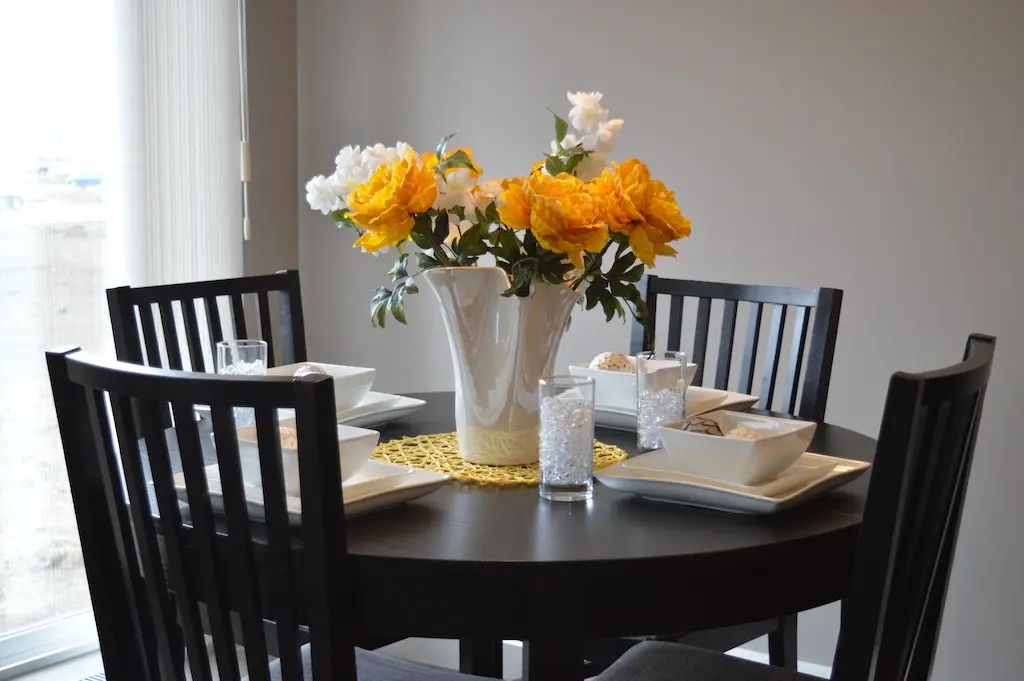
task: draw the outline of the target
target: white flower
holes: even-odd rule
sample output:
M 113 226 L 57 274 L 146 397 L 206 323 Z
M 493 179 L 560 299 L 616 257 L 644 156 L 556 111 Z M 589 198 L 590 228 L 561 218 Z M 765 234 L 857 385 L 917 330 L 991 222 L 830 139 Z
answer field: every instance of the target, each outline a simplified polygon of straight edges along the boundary
M 307 195 L 306 199 L 312 209 L 321 211 L 325 215 L 342 208 L 344 204 L 341 197 L 342 191 L 334 176 L 328 177 L 319 175 L 309 180 L 306 186 Z
M 357 145 L 356 146 L 348 145 L 340 150 L 335 160 L 336 167 L 340 168 L 345 167 L 347 168 L 360 163 L 362 155 L 361 147 Z
M 498 198 L 504 191 L 501 180 L 494 178 L 478 182 L 477 189 L 477 195 L 478 199 L 484 199 L 480 203 L 485 206 L 492 202 L 497 202 Z
M 600 123 L 594 132 L 582 135 L 582 143 L 585 149 L 593 151 L 608 153 L 614 149 L 615 145 L 615 137 L 621 129 L 624 122 L 622 119 L 613 119 L 613 120 Z
M 383 254 L 387 254 L 391 248 L 385 246 L 371 253 L 372 256 L 376 258 Z M 368 252 L 365 247 L 361 247 L 363 254 Z
M 568 150 L 573 148 L 577 146 L 581 143 L 580 138 L 570 133 L 566 135 L 563 139 L 561 143 L 562 148 Z
M 438 194 L 433 207 L 442 210 L 450 210 L 457 206 L 461 206 L 470 212 L 474 211 L 477 204 L 472 192 L 477 180 L 467 168 L 456 168 L 446 174 L 444 179 L 438 178 L 437 184 Z
M 600 152 L 594 152 L 589 155 L 578 164 L 575 170 L 576 177 L 585 182 L 592 180 L 600 175 L 607 165 L 607 154 Z
M 584 134 L 596 132 L 599 125 L 607 120 L 608 111 L 600 106 L 602 94 L 598 92 L 578 92 L 576 93 L 567 93 L 568 100 L 574 105 L 569 113 L 569 118 L 574 127 Z
M 450 214 L 449 232 L 445 240 L 446 244 L 450 245 L 462 237 L 467 231 L 473 227 L 473 224 L 470 220 L 466 219 L 460 221 L 455 214 Z

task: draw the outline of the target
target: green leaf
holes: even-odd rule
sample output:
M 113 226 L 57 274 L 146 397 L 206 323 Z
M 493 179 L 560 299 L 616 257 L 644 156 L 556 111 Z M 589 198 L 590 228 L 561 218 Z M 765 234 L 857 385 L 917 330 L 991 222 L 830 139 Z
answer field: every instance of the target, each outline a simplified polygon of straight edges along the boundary
M 464 150 L 456 150 L 439 164 L 439 169 L 442 165 L 445 171 L 450 168 L 465 168 L 479 172 L 469 155 Z
M 610 292 L 615 296 L 629 299 L 628 298 L 632 294 L 628 285 L 616 280 L 610 280 L 609 284 Z
M 408 277 L 407 267 L 409 254 L 404 254 L 396 260 L 394 264 L 387 273 L 391 278 L 393 285 L 401 279 Z
M 419 289 L 414 280 L 410 277 L 405 283 L 403 288 L 405 293 L 409 295 L 413 295 L 419 293 Z
M 609 277 L 619 278 L 632 266 L 636 263 L 637 257 L 631 252 L 629 252 L 616 258 L 609 272 Z
M 441 139 L 436 148 L 435 152 L 439 160 L 442 159 L 450 141 L 458 133 L 454 132 L 447 135 Z
M 483 215 L 484 219 L 479 221 L 487 225 L 488 225 L 500 222 L 500 216 L 497 205 L 497 204 L 493 202 L 488 205 L 484 214 Z
M 512 265 L 512 282 L 509 288 L 500 295 L 507 297 L 514 295 L 526 296 L 529 291 L 529 285 L 533 277 L 536 273 L 536 261 L 531 259 L 525 259 L 517 262 Z
M 404 297 L 405 287 L 397 287 L 390 299 L 388 307 L 391 314 L 397 321 L 403 324 L 407 324 L 404 309 Z
M 461 205 L 457 205 L 453 207 L 451 212 L 455 213 L 459 220 L 461 221 L 465 219 L 465 207 Z
M 547 173 L 553 177 L 565 171 L 564 170 L 564 165 L 562 161 L 555 156 L 549 154 L 544 166 Z
M 603 279 L 596 279 L 586 288 L 585 297 L 586 302 L 585 309 L 590 310 L 596 307 L 599 303 L 603 295 L 607 294 L 607 282 Z
M 625 312 L 621 304 L 614 294 L 607 292 L 603 292 L 600 298 L 600 303 L 605 314 L 606 321 L 610 321 L 616 315 L 624 319 L 625 317 Z
M 434 247 L 430 237 L 418 231 L 414 230 L 410 235 L 414 243 L 421 249 L 431 249 Z
M 568 130 L 568 123 L 563 119 L 549 109 L 554 117 L 555 119 L 554 127 L 555 131 L 555 140 L 560 145 L 562 140 L 565 138 Z
M 458 250 L 467 255 L 472 256 L 480 256 L 486 253 L 487 247 L 483 240 L 483 238 L 486 233 L 486 227 L 482 224 L 476 224 L 464 233 L 457 243 Z
M 371 304 L 371 322 L 374 327 L 384 328 L 386 315 L 388 309 L 392 291 L 382 286 L 376 289 Z
M 494 245 L 495 254 L 503 257 L 511 262 L 517 259 L 521 254 L 519 240 L 511 230 L 505 229 L 497 230 Z
M 570 174 L 573 174 L 575 170 L 582 160 L 586 158 L 588 154 L 584 153 L 585 154 L 572 155 L 564 164 L 563 171 Z
M 441 266 L 437 259 L 426 253 L 417 253 L 418 266 L 422 269 L 429 269 Z
M 525 252 L 530 255 L 534 255 L 538 252 L 539 245 L 532 231 L 533 230 L 526 230 L 524 236 L 523 244 Z
M 634 283 L 639 282 L 643 275 L 646 267 L 642 264 L 639 264 L 625 272 L 622 276 L 621 279 L 625 281 Z
M 433 235 L 434 243 L 439 244 L 444 243 L 449 234 L 449 214 L 445 211 L 440 211 L 434 219 Z

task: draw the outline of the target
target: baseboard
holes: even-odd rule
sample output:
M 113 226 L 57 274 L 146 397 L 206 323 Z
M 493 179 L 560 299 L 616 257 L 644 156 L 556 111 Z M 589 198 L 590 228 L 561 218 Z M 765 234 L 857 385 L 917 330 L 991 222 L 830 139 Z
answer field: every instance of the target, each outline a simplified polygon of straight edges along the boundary
M 807 674 L 826 679 L 831 679 L 832 667 L 808 662 L 801 660 L 798 663 L 798 671 Z M 743 648 L 737 648 L 730 651 L 728 654 L 736 657 L 764 664 L 769 664 L 769 657 L 767 653 Z

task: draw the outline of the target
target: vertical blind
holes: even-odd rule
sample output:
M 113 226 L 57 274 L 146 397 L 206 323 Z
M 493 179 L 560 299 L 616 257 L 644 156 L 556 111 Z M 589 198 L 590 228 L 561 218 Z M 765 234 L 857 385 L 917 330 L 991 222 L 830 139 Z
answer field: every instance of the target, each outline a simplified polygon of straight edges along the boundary
M 125 281 L 137 286 L 242 275 L 242 210 L 239 160 L 240 118 L 239 17 L 237 0 L 115 0 L 117 11 L 120 95 L 118 128 L 121 160 L 114 184 L 126 266 Z

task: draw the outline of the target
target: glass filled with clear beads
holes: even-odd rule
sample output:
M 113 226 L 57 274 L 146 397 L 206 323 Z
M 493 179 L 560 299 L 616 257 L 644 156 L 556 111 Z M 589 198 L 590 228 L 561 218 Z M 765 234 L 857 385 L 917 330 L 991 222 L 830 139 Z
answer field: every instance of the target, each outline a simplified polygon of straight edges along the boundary
M 637 381 L 637 427 L 638 447 L 641 452 L 658 449 L 662 446 L 660 432 L 660 427 L 664 424 L 682 420 L 685 416 L 686 403 L 685 396 L 685 378 L 686 356 L 683 352 L 668 351 L 664 352 L 646 352 L 638 354 L 636 359 Z
M 267 374 L 268 346 L 265 341 L 252 339 L 239 339 L 217 342 L 217 373 L 224 375 L 237 375 L 262 376 Z M 234 413 L 237 428 L 255 423 L 254 409 L 236 406 Z
M 540 404 L 540 450 L 539 454 L 540 496 L 553 501 L 580 501 L 590 499 L 593 493 L 595 383 L 593 378 L 566 376 L 555 376 L 539 380 Z

